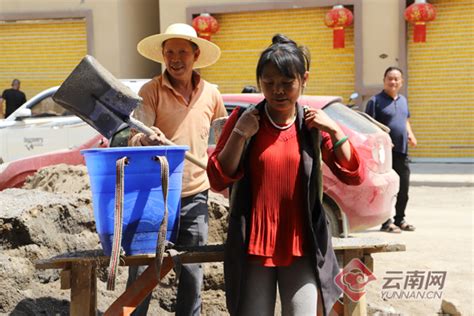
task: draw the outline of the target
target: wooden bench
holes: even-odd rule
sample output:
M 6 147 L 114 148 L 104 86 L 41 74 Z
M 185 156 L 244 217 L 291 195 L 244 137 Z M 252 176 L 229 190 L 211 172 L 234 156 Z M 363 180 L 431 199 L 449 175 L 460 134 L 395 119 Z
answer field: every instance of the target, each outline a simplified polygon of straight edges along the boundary
M 61 289 L 71 289 L 70 315 L 96 315 L 97 299 L 97 276 L 96 271 L 97 267 L 107 267 L 110 258 L 105 256 L 101 250 L 91 250 L 64 254 L 48 259 L 37 261 L 35 265 L 36 269 L 61 269 Z M 160 283 L 153 263 L 154 255 L 125 256 L 121 262 L 121 266 L 147 265 L 148 267 L 138 279 L 128 288 L 109 306 L 103 315 L 129 315 L 144 298 Z M 359 258 L 372 272 L 374 263 L 371 253 L 383 252 L 404 251 L 406 247 L 401 244 L 391 243 L 375 238 L 333 238 L 333 245 L 337 256 L 345 267 L 352 259 Z M 178 253 L 182 264 L 190 263 L 223 262 L 224 245 L 209 245 L 200 247 L 188 248 Z M 344 315 L 367 315 L 365 294 L 358 302 L 353 302 L 348 296 L 344 294 Z M 160 273 L 162 279 L 173 267 L 173 261 L 170 256 L 165 256 Z

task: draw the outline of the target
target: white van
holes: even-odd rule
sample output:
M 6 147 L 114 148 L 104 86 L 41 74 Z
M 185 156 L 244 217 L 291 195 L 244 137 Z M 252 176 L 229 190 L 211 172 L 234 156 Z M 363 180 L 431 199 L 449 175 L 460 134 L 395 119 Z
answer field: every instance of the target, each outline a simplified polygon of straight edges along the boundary
M 0 163 L 12 161 L 18 159 L 62 149 L 69 149 L 79 146 L 98 134 L 98 132 L 72 113 L 66 110 L 52 99 L 52 97 L 59 87 L 57 86 L 43 91 L 32 98 L 25 103 L 7 118 L 0 121 Z M 121 81 L 137 93 L 142 85 L 148 81 L 148 79 L 122 79 Z

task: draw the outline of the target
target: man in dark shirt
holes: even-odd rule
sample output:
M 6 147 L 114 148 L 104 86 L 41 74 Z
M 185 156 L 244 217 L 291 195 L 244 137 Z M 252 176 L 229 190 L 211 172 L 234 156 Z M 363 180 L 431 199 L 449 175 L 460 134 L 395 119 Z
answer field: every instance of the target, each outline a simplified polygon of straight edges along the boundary
M 405 211 L 408 200 L 408 194 L 410 171 L 408 161 L 408 144 L 416 146 L 417 142 L 410 125 L 409 120 L 410 114 L 408 107 L 407 99 L 399 93 L 403 83 L 403 74 L 400 68 L 394 67 L 388 67 L 384 74 L 384 90 L 371 98 L 367 104 L 366 109 L 366 113 L 370 115 L 378 121 L 390 128 L 390 136 L 393 144 L 392 153 L 392 164 L 393 168 L 400 177 L 400 186 L 395 207 L 396 209 L 396 214 L 393 221 L 389 218 L 382 226 L 380 230 L 395 233 L 399 233 L 403 230 L 410 231 L 415 231 L 415 226 L 408 224 L 405 220 Z
M 0 98 L 0 109 L 5 99 L 6 103 L 6 109 L 4 114 L 4 118 L 6 118 L 10 115 L 23 104 L 26 102 L 26 97 L 24 93 L 20 89 L 20 82 L 17 78 L 12 81 L 12 88 L 4 90 Z

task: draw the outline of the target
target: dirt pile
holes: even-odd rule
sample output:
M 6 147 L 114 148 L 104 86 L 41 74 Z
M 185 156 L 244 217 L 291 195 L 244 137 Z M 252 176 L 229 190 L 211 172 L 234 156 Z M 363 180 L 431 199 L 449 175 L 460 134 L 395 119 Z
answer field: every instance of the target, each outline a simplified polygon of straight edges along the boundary
M 27 178 L 23 187 L 25 189 L 39 189 L 43 191 L 58 193 L 81 194 L 85 194 L 90 196 L 90 185 L 86 167 L 81 165 L 77 166 L 73 166 L 64 164 L 61 164 L 41 169 L 35 174 Z
M 0 192 L 0 289 L 0 312 L 4 313 L 47 314 L 62 313 L 67 311 L 68 303 L 63 301 L 67 296 L 59 295 L 58 285 L 47 285 L 58 280 L 59 276 L 58 271 L 51 270 L 43 271 L 35 270 L 33 263 L 37 260 L 50 257 L 60 253 L 83 249 L 93 249 L 98 247 L 98 236 L 94 233 L 95 227 L 91 217 L 91 200 L 78 195 L 58 194 L 38 190 L 11 189 Z
M 63 253 L 81 250 L 101 248 L 95 229 L 87 169 L 83 166 L 58 165 L 43 169 L 28 179 L 23 189 L 9 189 L 0 192 L 0 289 L 0 314 L 23 315 L 69 315 L 69 290 L 60 290 L 59 270 L 36 270 L 33 263 L 39 259 L 45 259 Z M 203 315 L 226 315 L 222 263 L 204 264 L 205 274 L 203 295 Z M 227 200 L 221 196 L 210 194 L 210 220 L 209 243 L 222 243 L 225 238 L 225 230 L 227 222 Z M 98 309 L 103 312 L 120 293 L 124 290 L 127 276 L 127 268 L 121 267 L 119 271 L 115 292 L 105 291 L 105 271 L 100 271 L 101 278 L 98 282 Z M 173 313 L 175 302 L 174 289 L 160 288 L 153 292 L 149 315 L 167 315 Z M 170 282 L 175 275 L 171 274 L 164 282 Z

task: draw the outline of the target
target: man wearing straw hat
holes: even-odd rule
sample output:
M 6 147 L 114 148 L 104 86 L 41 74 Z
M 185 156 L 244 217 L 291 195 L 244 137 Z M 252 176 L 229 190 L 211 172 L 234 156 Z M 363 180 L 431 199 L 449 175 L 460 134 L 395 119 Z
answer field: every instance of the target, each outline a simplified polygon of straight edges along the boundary
M 227 115 L 222 98 L 215 86 L 202 79 L 194 69 L 207 67 L 215 63 L 220 57 L 220 48 L 211 42 L 197 37 L 196 31 L 187 24 L 177 23 L 169 26 L 164 33 L 149 36 L 138 43 L 137 49 L 142 56 L 165 65 L 166 69 L 163 74 L 155 77 L 141 88 L 139 94 L 143 99 L 143 105 L 134 111 L 133 116 L 154 129 L 157 135 L 147 136 L 132 130 L 129 140 L 129 146 L 147 146 L 163 144 L 163 136 L 178 145 L 189 145 L 191 153 L 207 164 L 207 150 L 210 125 L 213 120 Z M 178 236 L 177 245 L 186 246 L 204 245 L 207 241 L 208 231 L 208 208 L 207 204 L 209 183 L 205 170 L 185 160 L 181 201 L 180 227 Z M 203 276 L 201 264 L 189 264 L 182 267 L 178 288 L 176 311 L 176 315 L 200 315 L 201 299 L 200 294 Z M 137 309 L 134 315 L 143 315 L 147 313 L 150 298 L 150 294 Z M 128 282 L 132 282 L 143 271 L 144 267 L 131 267 Z

